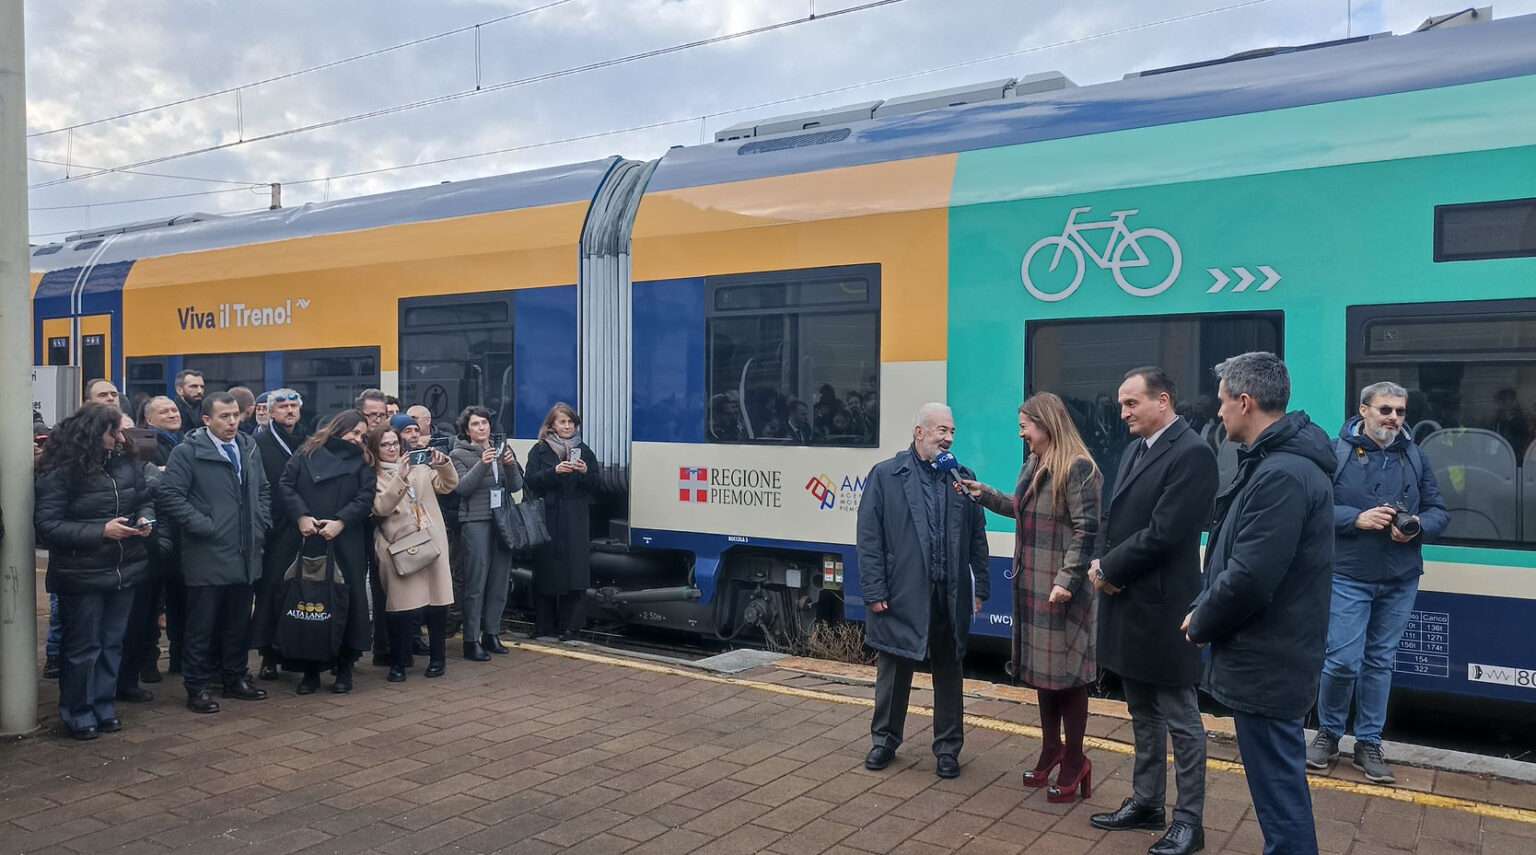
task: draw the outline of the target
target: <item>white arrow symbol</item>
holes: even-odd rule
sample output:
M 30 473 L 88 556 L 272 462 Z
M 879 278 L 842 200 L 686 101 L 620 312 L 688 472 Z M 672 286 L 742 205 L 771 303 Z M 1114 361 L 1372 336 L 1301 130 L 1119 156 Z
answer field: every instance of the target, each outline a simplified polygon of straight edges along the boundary
M 1209 268 L 1208 272 L 1213 276 L 1214 284 L 1208 288 L 1207 292 L 1212 294 L 1221 292 L 1224 287 L 1230 282 L 1230 277 L 1218 268 Z
M 1246 291 L 1249 286 L 1253 283 L 1255 277 L 1244 267 L 1235 267 L 1234 271 L 1238 273 L 1240 277 L 1239 283 L 1234 289 L 1234 293 L 1240 293 Z
M 1282 277 L 1275 270 L 1270 267 L 1261 265 L 1257 269 L 1266 276 L 1266 280 L 1257 290 L 1261 293 L 1272 289 Z

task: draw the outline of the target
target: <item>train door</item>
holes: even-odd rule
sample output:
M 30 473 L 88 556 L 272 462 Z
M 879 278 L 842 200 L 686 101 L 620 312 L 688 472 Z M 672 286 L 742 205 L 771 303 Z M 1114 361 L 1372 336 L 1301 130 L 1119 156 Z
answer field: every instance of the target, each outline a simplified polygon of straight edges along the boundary
M 44 349 L 44 364 L 54 366 L 77 364 L 81 368 L 82 398 L 86 390 L 84 386 L 92 380 L 100 378 L 118 382 L 112 363 L 112 314 L 85 315 L 79 318 L 79 347 L 78 360 L 74 359 L 71 344 L 74 332 L 71 318 L 54 318 L 43 321 Z
M 482 405 L 492 412 L 493 434 L 514 436 L 516 391 L 514 372 L 514 292 L 501 292 L 405 299 L 400 301 L 400 397 L 404 403 L 426 405 L 432 412 L 434 424 L 450 426 L 465 406 Z

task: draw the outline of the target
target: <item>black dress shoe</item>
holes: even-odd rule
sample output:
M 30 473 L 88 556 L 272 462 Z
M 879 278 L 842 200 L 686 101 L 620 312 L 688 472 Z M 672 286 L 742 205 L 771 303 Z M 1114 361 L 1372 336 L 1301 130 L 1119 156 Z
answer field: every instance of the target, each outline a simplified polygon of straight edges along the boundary
M 893 749 L 880 745 L 872 748 L 866 757 L 864 765 L 867 770 L 876 771 L 885 769 L 894 758 L 895 753 Z
M 219 704 L 213 700 L 209 692 L 205 689 L 189 696 L 187 703 L 188 709 L 195 713 L 206 714 L 217 713 L 220 709 Z
M 430 660 L 424 672 L 424 677 L 431 678 L 442 677 L 445 673 L 445 662 L 442 660 Z
M 99 734 L 97 727 L 92 726 L 83 728 L 66 728 L 71 738 L 82 741 L 87 741 L 97 739 Z
M 510 651 L 504 645 L 499 637 L 492 634 L 487 633 L 482 635 L 481 646 L 490 653 L 497 654 L 506 654 Z
M 350 664 L 338 668 L 336 677 L 331 687 L 331 691 L 336 694 L 346 694 L 351 692 L 353 688 L 353 670 Z
M 465 641 L 463 655 L 465 659 L 472 661 L 481 662 L 489 661 L 491 657 L 489 653 L 485 652 L 477 642 L 469 641 Z
M 252 685 L 247 676 L 237 682 L 223 686 L 223 697 L 249 701 L 263 700 L 267 698 L 267 692 Z
M 395 683 L 404 682 L 406 679 L 406 672 L 404 668 L 391 666 L 386 678 L 388 682 Z
M 117 692 L 115 696 L 117 700 L 132 703 L 144 703 L 153 702 L 155 695 L 150 691 L 138 687 L 130 689 L 122 689 Z
M 950 779 L 957 778 L 960 773 L 960 766 L 958 759 L 955 755 L 946 754 L 944 755 L 938 755 L 936 759 L 936 775 L 941 778 Z
M 99 721 L 97 726 L 97 730 L 102 733 L 115 733 L 120 732 L 123 728 L 120 718 L 113 717 Z
M 1162 830 L 1167 822 L 1164 808 L 1138 805 L 1134 799 L 1126 798 L 1119 809 L 1111 813 L 1094 814 L 1090 818 L 1090 823 L 1096 828 L 1109 831 L 1143 829 Z
M 307 695 L 315 693 L 318 689 L 320 685 L 320 678 L 318 673 L 306 673 L 297 686 L 296 693 L 300 695 Z
M 1183 821 L 1174 821 L 1160 841 L 1149 848 L 1149 855 L 1191 855 L 1202 850 L 1204 846 L 1203 828 Z

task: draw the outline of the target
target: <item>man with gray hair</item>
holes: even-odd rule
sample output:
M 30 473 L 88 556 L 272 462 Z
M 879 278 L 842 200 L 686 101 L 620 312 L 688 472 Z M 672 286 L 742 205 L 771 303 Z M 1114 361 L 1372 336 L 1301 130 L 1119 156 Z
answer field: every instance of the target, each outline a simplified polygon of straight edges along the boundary
M 962 662 L 972 619 L 989 595 L 988 552 L 982 508 L 956 489 L 954 478 L 975 479 L 969 470 L 951 465 L 946 472 L 937 464 L 954 462 L 949 452 L 956 431 L 949 407 L 931 402 L 918 409 L 911 446 L 871 468 L 858 511 L 857 536 L 859 583 L 867 611 L 866 642 L 878 652 L 875 708 L 871 727 L 873 744 L 864 767 L 876 771 L 888 766 L 901 742 L 915 666 L 927 659 L 931 663 L 934 700 L 933 729 L 937 776 L 952 779 L 960 774 L 958 758 L 963 742 Z
M 1358 414 L 1346 421 L 1335 444 L 1334 503 L 1335 559 L 1327 646 L 1317 702 L 1320 727 L 1307 751 L 1307 766 L 1326 770 L 1345 732 L 1352 699 L 1355 707 L 1353 764 L 1372 782 L 1391 783 L 1396 780 L 1380 749 L 1396 651 L 1411 614 L 1423 569 L 1422 544 L 1439 536 L 1450 523 L 1432 468 L 1406 428 L 1407 390 L 1393 382 L 1376 382 L 1361 390 Z
M 1286 365 L 1273 354 L 1253 351 L 1218 364 L 1220 416 L 1231 440 L 1239 445 L 1236 476 L 1217 498 L 1216 519 L 1207 548 L 1203 587 L 1182 627 L 1190 642 L 1211 647 L 1201 682 L 1212 697 L 1233 711 L 1245 775 L 1265 842 L 1264 855 L 1316 855 L 1318 848 L 1303 756 L 1305 750 L 1304 717 L 1312 706 L 1326 641 L 1334 542 L 1333 502 L 1330 478 L 1336 465 L 1329 437 L 1301 411 L 1286 413 L 1291 387 Z

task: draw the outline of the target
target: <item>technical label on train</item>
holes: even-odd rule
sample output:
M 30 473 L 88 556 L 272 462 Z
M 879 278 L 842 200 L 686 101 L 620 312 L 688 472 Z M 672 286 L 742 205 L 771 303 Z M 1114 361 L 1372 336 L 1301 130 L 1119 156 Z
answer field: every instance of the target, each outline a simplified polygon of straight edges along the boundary
M 1536 670 L 1505 666 L 1468 663 L 1468 681 L 1490 683 L 1528 689 L 1536 689 Z
M 1396 653 L 1394 672 L 1441 678 L 1450 678 L 1450 621 L 1448 613 L 1420 611 L 1412 611 Z

